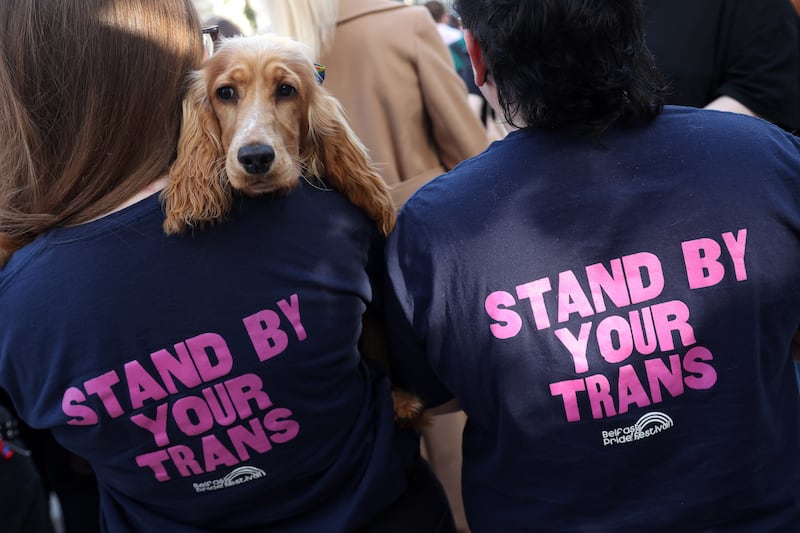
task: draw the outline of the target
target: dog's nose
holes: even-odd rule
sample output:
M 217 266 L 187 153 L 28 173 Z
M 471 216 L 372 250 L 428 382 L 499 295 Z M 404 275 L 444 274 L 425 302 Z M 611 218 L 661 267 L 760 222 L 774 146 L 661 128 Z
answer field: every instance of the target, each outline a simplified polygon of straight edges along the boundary
M 261 144 L 255 144 L 241 147 L 237 154 L 238 161 L 240 162 L 247 173 L 252 174 L 262 174 L 268 171 L 275 157 L 275 152 L 272 146 Z

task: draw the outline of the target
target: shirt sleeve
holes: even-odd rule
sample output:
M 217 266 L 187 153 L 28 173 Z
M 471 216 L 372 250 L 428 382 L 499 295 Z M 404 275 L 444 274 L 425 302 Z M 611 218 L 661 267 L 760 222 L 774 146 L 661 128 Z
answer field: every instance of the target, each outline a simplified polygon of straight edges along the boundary
M 404 217 L 406 210 L 402 210 L 395 231 L 389 236 L 386 245 L 386 268 L 384 301 L 392 383 L 417 394 L 428 408 L 438 406 L 454 397 L 434 371 L 428 358 L 426 348 L 427 309 L 430 296 L 425 294 L 426 287 L 431 285 L 419 281 L 426 278 L 423 265 L 429 264 L 430 259 L 423 256 L 425 247 L 417 240 L 412 241 L 406 237 L 416 234 L 405 229 L 414 225 Z
M 761 117 L 790 129 L 800 128 L 800 42 L 798 38 L 798 18 L 790 3 L 785 0 L 741 0 L 730 4 L 736 6 L 727 14 L 731 18 L 728 24 L 729 32 L 722 44 L 725 50 L 721 80 L 717 96 L 725 95 L 735 99 Z

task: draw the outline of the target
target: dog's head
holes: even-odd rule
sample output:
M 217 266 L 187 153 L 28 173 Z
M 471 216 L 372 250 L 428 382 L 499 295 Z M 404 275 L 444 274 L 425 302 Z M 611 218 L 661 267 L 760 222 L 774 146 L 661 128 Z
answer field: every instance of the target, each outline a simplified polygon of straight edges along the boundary
M 351 130 L 337 101 L 322 87 L 308 48 L 296 41 L 276 36 L 261 35 L 253 37 L 238 37 L 223 41 L 216 53 L 193 76 L 184 104 L 184 117 L 176 162 L 171 167 L 169 184 L 162 194 L 167 212 L 164 228 L 167 233 L 179 233 L 187 227 L 220 220 L 229 210 L 231 187 L 249 195 L 287 191 L 299 183 L 301 176 L 324 178 L 377 221 L 385 233 L 394 223 L 394 212 L 384 183 L 373 169 L 363 146 Z
M 220 129 L 220 139 L 225 151 L 225 171 L 232 187 L 248 194 L 259 194 L 293 187 L 301 173 L 300 162 L 300 145 L 307 132 L 307 111 L 317 84 L 313 65 L 299 43 L 286 39 L 262 37 L 231 39 L 210 59 L 198 76 Z

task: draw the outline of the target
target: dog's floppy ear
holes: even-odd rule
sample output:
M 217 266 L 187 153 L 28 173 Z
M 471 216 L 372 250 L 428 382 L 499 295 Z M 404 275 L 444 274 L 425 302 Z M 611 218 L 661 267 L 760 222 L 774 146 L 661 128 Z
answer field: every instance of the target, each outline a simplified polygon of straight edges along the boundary
M 375 221 L 383 234 L 388 234 L 394 226 L 396 218 L 396 211 L 389 194 L 388 187 L 379 174 L 375 171 L 364 146 L 352 130 L 338 101 L 321 87 L 316 87 L 312 94 L 308 111 L 308 136 L 303 156 L 305 169 L 313 176 L 325 178 L 331 186 L 345 195 L 355 205 L 363 209 L 371 219 Z
M 163 226 L 167 234 L 181 233 L 188 227 L 193 227 L 218 220 L 225 216 L 230 209 L 231 199 L 230 187 L 224 173 L 224 152 L 220 136 L 220 127 L 209 101 L 203 77 L 195 76 L 184 99 L 182 123 L 176 158 L 169 171 L 169 181 L 161 196 L 165 206 L 166 217 Z

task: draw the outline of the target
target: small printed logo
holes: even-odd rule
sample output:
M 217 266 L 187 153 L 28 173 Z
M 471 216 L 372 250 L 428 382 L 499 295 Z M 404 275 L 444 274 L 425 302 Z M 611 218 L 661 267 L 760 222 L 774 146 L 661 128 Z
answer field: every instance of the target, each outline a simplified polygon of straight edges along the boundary
M 192 483 L 195 490 L 197 493 L 218 490 L 235 486 L 266 476 L 265 472 L 258 468 L 250 466 L 244 466 L 235 469 L 222 478 L 215 479 L 200 483 Z
M 671 428 L 674 424 L 672 419 L 666 414 L 659 412 L 652 412 L 644 415 L 634 424 L 630 426 L 616 428 L 608 431 L 602 431 L 603 446 L 609 446 L 628 443 L 651 437 Z

